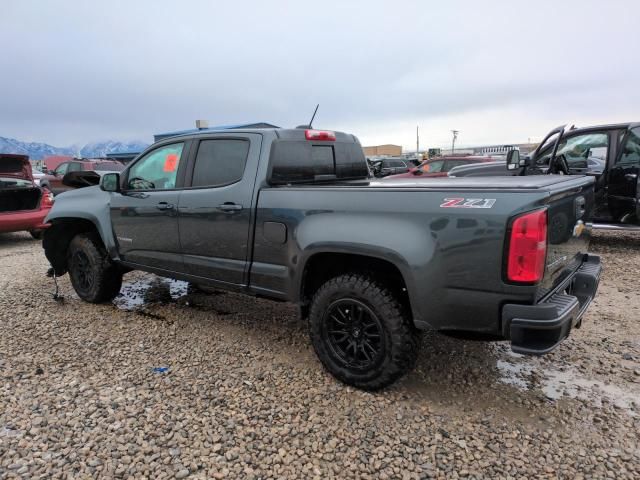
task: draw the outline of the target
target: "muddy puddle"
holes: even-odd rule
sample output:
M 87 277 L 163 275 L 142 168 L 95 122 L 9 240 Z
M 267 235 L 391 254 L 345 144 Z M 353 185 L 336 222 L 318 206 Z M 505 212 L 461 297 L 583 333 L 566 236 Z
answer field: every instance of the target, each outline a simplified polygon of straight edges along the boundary
M 188 282 L 163 278 L 150 275 L 140 279 L 127 282 L 123 282 L 119 295 L 113 301 L 114 305 L 125 310 L 136 310 L 142 308 L 145 304 L 160 303 L 172 303 L 188 293 Z
M 543 366 L 539 360 L 511 352 L 506 345 L 496 345 L 498 359 L 496 364 L 499 375 L 499 381 L 522 390 L 541 390 L 546 397 L 553 401 L 565 398 L 577 399 L 591 404 L 600 408 L 605 400 L 635 417 L 640 413 L 640 391 L 633 391 L 608 383 L 585 376 L 576 370 L 570 367 L 559 369 Z

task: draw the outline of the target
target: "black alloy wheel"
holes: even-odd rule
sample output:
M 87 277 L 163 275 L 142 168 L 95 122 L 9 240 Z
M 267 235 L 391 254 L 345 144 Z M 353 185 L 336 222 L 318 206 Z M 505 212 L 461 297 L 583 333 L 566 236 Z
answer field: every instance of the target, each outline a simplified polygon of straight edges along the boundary
M 310 305 L 309 316 L 310 337 L 315 351 L 323 365 L 331 374 L 344 383 L 366 390 L 378 390 L 391 384 L 411 370 L 415 364 L 419 350 L 420 336 L 413 323 L 409 307 L 398 288 L 389 287 L 384 281 L 369 273 L 352 272 L 339 275 L 327 281 L 316 291 Z
M 352 298 L 345 298 L 333 302 L 326 311 L 325 316 L 323 334 L 334 355 L 340 360 L 344 367 L 359 370 L 374 368 L 379 365 L 384 355 L 385 346 L 382 338 L 383 334 L 383 326 L 377 315 L 365 304 Z
M 76 283 L 79 288 L 85 291 L 90 291 L 95 282 L 94 276 L 95 274 L 90 260 L 85 252 L 81 250 L 77 250 L 73 252 L 71 260 L 71 267 L 75 275 Z

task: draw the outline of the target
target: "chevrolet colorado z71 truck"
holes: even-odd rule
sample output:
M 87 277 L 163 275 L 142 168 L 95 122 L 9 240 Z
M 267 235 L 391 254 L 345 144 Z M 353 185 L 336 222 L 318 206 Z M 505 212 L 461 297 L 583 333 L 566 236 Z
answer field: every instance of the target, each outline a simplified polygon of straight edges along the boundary
M 371 390 L 387 386 L 411 369 L 417 358 L 421 330 L 429 328 L 459 336 L 510 340 L 514 352 L 540 355 L 553 349 L 577 326 L 596 292 L 601 270 L 599 257 L 588 254 L 589 232 L 585 227 L 593 206 L 593 178 L 553 175 L 522 177 L 381 181 L 369 178 L 368 166 L 360 144 L 352 134 L 304 129 L 247 129 L 207 131 L 168 138 L 149 147 L 122 172 L 103 175 L 100 185 L 67 192 L 56 199 L 42 245 L 56 275 L 68 273 L 79 297 L 89 302 L 108 302 L 119 293 L 123 273 L 136 269 L 190 282 L 298 304 L 309 325 L 312 346 L 328 371 L 345 383 Z

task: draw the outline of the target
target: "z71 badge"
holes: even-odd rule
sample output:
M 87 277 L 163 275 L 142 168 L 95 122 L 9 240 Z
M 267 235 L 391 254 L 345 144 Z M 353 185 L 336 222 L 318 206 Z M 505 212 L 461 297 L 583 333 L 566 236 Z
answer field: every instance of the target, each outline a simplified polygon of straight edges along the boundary
M 482 198 L 477 199 L 471 198 L 445 198 L 443 203 L 439 206 L 442 208 L 470 208 L 485 209 L 492 208 L 496 201 L 496 199 Z

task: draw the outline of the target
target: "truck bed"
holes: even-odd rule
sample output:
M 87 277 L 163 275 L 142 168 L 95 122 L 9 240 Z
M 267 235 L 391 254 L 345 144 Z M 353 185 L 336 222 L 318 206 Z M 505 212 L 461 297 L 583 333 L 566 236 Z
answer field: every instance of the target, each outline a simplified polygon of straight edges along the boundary
M 478 331 L 495 332 L 501 304 L 507 301 L 514 303 L 532 303 L 548 294 L 579 266 L 589 244 L 588 231 L 575 238 L 572 232 L 577 221 L 574 202 L 577 197 L 584 197 L 586 207 L 593 204 L 592 178 L 549 176 L 531 177 L 467 178 L 345 182 L 337 184 L 306 184 L 263 188 L 259 192 L 255 242 L 251 272 L 251 287 L 260 293 L 290 298 L 294 296 L 291 279 L 296 277 L 300 262 L 304 263 L 316 248 L 335 248 L 338 252 L 365 254 L 378 258 L 396 258 L 403 263 L 411 297 L 420 299 L 420 310 L 413 315 L 432 328 L 452 330 L 473 328 Z M 520 213 L 547 207 L 549 216 L 549 242 L 547 252 L 547 266 L 543 281 L 533 286 L 511 285 L 504 281 L 504 252 L 511 219 Z M 280 223 L 290 236 L 291 244 L 285 249 L 269 241 L 264 225 Z M 444 206 L 448 199 L 457 198 L 490 200 L 490 207 L 450 208 Z M 474 321 L 469 322 L 469 305 L 473 305 Z

